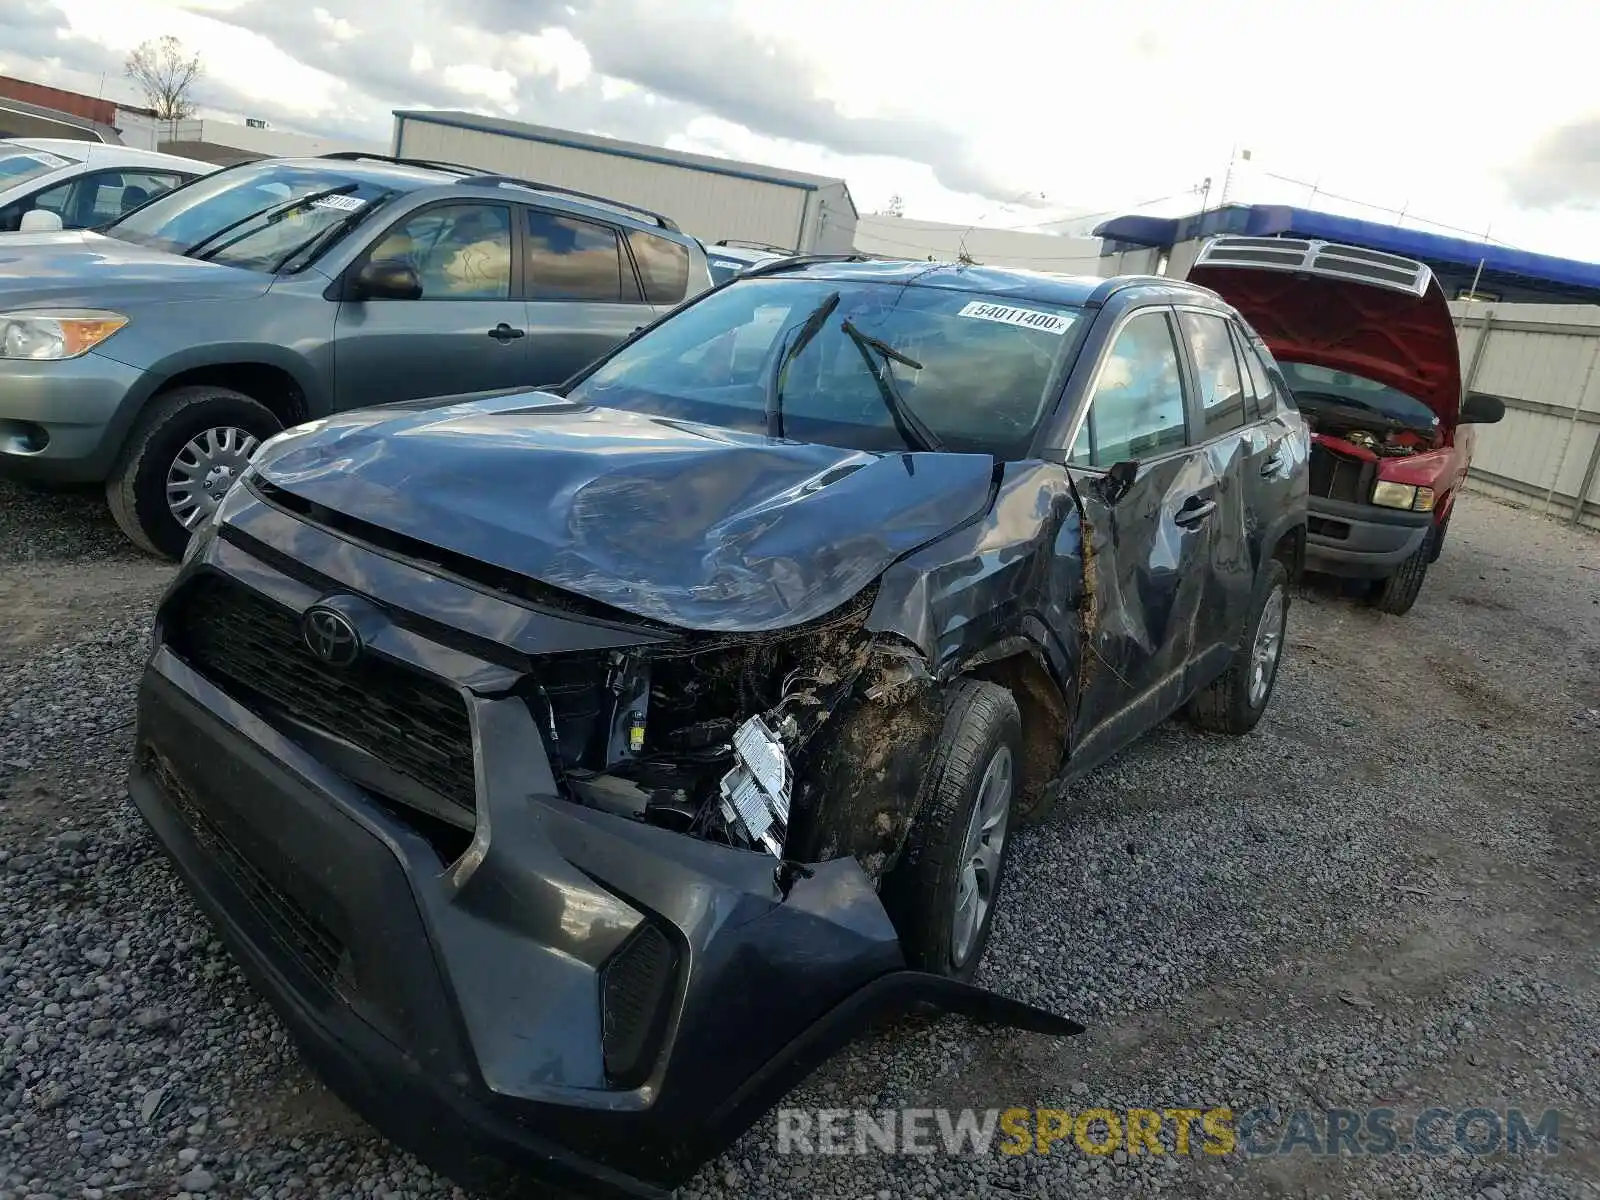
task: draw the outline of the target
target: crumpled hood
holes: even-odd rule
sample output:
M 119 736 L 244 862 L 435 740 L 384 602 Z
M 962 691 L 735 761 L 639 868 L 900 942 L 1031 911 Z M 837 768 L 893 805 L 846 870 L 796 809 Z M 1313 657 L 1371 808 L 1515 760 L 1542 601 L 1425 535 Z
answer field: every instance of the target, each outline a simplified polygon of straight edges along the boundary
M 243 297 L 265 293 L 273 279 L 267 274 L 194 259 L 122 241 L 86 230 L 0 233 L 0 307 L 63 307 L 112 308 L 127 302 L 165 302 Z
M 1458 343 L 1448 302 L 1435 279 L 1422 297 L 1353 281 L 1223 265 L 1200 265 L 1190 269 L 1187 279 L 1217 292 L 1247 319 L 1278 359 L 1355 373 L 1394 388 L 1425 403 L 1447 427 L 1457 423 L 1461 399 L 1461 375 Z
M 320 506 L 632 613 L 689 629 L 751 632 L 789 627 L 826 614 L 859 593 L 899 557 L 981 513 L 989 502 L 994 463 L 988 455 L 907 453 L 886 456 L 813 444 L 792 443 L 690 423 L 576 404 L 546 393 L 531 392 L 434 407 L 411 405 L 362 410 L 302 426 L 259 454 L 254 468 L 266 482 Z

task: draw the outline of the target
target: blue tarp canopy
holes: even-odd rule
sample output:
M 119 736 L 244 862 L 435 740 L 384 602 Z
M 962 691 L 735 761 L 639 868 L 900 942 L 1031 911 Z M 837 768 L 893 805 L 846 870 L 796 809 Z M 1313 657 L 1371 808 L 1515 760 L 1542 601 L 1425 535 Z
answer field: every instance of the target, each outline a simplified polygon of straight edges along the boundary
M 1110 219 L 1093 229 L 1094 236 L 1125 245 L 1169 248 L 1180 242 L 1222 234 L 1261 236 L 1287 235 L 1328 240 L 1396 254 L 1434 264 L 1453 264 L 1472 272 L 1481 264 L 1486 272 L 1600 291 L 1600 264 L 1522 251 L 1499 245 L 1281 205 L 1230 206 L 1176 219 L 1131 215 Z

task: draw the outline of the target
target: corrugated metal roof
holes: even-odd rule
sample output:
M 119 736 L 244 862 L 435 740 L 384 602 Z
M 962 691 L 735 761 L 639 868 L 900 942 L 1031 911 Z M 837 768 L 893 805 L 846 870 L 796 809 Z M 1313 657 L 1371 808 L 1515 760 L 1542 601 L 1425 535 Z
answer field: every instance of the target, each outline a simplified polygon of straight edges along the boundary
M 844 180 L 751 163 L 677 151 L 661 147 L 454 110 L 408 110 L 393 111 L 396 119 L 431 123 L 603 153 L 814 191 L 826 187 L 841 186 L 853 213 L 856 208 Z
M 1470 269 L 1482 263 L 1485 271 L 1591 289 L 1600 289 L 1600 264 L 1523 251 L 1504 246 L 1287 206 L 1273 205 L 1233 206 L 1173 219 L 1133 215 L 1114 218 L 1095 227 L 1094 234 L 1107 241 L 1168 248 L 1182 241 L 1226 233 L 1256 236 L 1294 235 L 1356 245 L 1435 263 L 1448 263 Z

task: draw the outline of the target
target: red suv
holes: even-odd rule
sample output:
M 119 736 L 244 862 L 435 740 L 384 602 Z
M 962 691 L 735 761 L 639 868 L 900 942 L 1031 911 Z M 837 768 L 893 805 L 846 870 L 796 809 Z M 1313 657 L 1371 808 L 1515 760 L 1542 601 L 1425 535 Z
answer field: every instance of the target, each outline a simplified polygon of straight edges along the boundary
M 1383 611 L 1398 615 L 1412 608 L 1429 566 L 1440 553 L 1457 493 L 1468 472 L 1475 424 L 1499 422 L 1505 412 L 1502 400 L 1476 392 L 1463 396 L 1458 344 L 1446 297 L 1426 264 L 1371 250 L 1303 239 L 1221 236 L 1205 244 L 1187 278 L 1217 292 L 1243 314 L 1275 355 L 1312 431 L 1307 567 L 1330 574 L 1373 580 L 1372 600 Z

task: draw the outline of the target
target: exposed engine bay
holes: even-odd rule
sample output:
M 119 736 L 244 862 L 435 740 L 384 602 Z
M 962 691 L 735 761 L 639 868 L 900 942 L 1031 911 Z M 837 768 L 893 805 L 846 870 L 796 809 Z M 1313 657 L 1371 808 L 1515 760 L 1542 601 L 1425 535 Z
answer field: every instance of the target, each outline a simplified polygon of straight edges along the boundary
M 875 851 L 884 869 L 908 822 L 924 748 L 939 731 L 937 691 L 917 652 L 906 643 L 876 639 L 862 629 L 871 594 L 853 600 L 843 613 L 801 630 L 765 635 L 716 636 L 571 658 L 557 677 L 539 672 L 529 701 L 543 728 L 563 789 L 573 801 L 696 837 L 798 861 L 853 852 L 870 869 Z M 842 744 L 848 742 L 853 776 L 841 779 Z M 856 802 L 871 802 L 874 817 L 863 822 Z M 881 735 L 899 725 L 891 745 Z
M 1409 456 L 1436 448 L 1441 444 L 1436 422 L 1426 426 L 1373 410 L 1339 402 L 1336 398 L 1310 393 L 1296 393 L 1302 413 L 1313 434 L 1336 439 L 1381 458 Z

